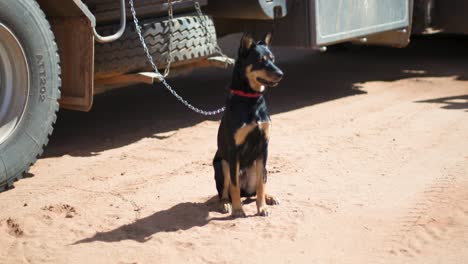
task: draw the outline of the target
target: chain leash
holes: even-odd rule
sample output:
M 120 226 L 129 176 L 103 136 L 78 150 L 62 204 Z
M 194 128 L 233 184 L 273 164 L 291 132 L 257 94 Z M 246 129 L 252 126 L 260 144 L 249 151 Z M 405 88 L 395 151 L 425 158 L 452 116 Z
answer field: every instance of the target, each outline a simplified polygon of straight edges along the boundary
M 172 0 L 168 0 L 168 14 L 170 19 L 169 24 L 169 29 L 170 33 L 169 38 L 169 54 L 167 60 L 167 66 L 163 76 L 159 71 L 155 63 L 153 58 L 150 53 L 143 36 L 141 30 L 138 19 L 136 13 L 133 0 L 129 0 L 132 15 L 135 28 L 147 57 L 154 71 L 158 76 L 159 81 L 163 84 L 166 89 L 178 100 L 187 107 L 196 113 L 208 116 L 216 115 L 225 111 L 225 107 L 220 108 L 212 111 L 207 111 L 196 107 L 191 104 L 186 100 L 179 95 L 170 85 L 165 79 L 169 73 L 170 64 L 172 61 L 172 49 L 171 45 L 173 16 Z M 195 2 L 195 6 L 200 17 L 201 11 L 200 6 L 198 2 Z M 218 44 L 217 43 L 215 47 L 224 58 L 228 57 L 222 53 L 220 48 Z M 205 24 L 202 23 L 208 32 L 209 31 Z M 202 17 L 199 18 L 203 21 Z
M 168 24 L 169 31 L 168 44 L 168 55 L 166 61 L 166 68 L 164 72 L 164 77 L 166 77 L 168 76 L 170 72 L 170 68 L 172 61 L 172 36 L 173 32 L 172 28 L 174 19 L 173 14 L 173 9 L 172 0 L 168 0 L 168 15 L 169 19 Z
M 225 62 L 225 68 L 227 68 L 228 64 L 228 56 L 224 54 L 218 44 L 215 36 L 209 31 L 206 19 L 203 14 L 201 10 L 201 7 L 198 1 L 194 1 L 194 6 L 200 20 L 206 32 L 206 35 L 209 36 L 211 43 L 215 43 L 215 52 L 219 54 L 224 58 Z

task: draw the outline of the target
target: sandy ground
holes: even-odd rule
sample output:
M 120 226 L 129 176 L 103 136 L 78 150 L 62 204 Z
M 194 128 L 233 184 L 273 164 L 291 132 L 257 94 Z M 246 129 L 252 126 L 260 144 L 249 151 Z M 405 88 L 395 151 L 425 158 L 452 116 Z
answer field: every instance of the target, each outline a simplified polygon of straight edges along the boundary
M 464 38 L 416 39 L 409 49 L 370 48 L 334 51 L 320 55 L 311 51 L 277 50 L 277 56 L 286 75 L 284 82 L 267 95 L 273 120 L 268 189 L 282 200 L 282 204 L 273 208 L 269 218 L 257 217 L 255 203 L 249 200 L 243 204 L 249 218 L 233 219 L 219 213 L 211 164 L 219 117 L 207 119 L 189 112 L 162 89 L 149 87 L 133 87 L 98 96 L 91 113 L 62 112 L 46 152 L 32 169 L 28 178 L 17 182 L 14 189 L 0 194 L 0 263 L 358 263 L 468 263 L 468 49 L 468 39 Z M 213 72 L 201 72 L 171 81 L 182 94 L 199 106 L 213 108 L 222 104 L 230 73 L 218 70 Z

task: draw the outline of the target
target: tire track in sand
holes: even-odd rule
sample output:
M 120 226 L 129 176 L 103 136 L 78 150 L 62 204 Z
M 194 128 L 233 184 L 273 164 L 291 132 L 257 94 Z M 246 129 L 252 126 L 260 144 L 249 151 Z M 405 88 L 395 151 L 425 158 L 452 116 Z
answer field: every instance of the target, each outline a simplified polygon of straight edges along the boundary
M 468 234 L 468 181 L 465 179 L 456 179 L 454 175 L 468 175 L 468 156 L 465 160 L 458 164 L 450 170 L 444 170 L 445 176 L 441 177 L 431 184 L 426 189 L 422 194 L 420 200 L 411 207 L 404 216 L 399 219 L 396 230 L 386 242 L 386 247 L 379 254 L 378 258 L 380 263 L 394 263 L 411 262 L 415 261 L 431 249 L 431 252 L 443 249 L 445 244 L 449 241 L 466 237 Z

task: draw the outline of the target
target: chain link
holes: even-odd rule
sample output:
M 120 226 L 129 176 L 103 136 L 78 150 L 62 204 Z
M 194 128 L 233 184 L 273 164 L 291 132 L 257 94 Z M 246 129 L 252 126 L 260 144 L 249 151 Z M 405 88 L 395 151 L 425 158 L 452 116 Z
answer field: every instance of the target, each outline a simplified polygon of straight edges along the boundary
M 219 114 L 225 111 L 225 107 L 220 108 L 212 111 L 208 111 L 200 109 L 194 106 L 180 96 L 167 82 L 165 78 L 167 77 L 166 73 L 169 74 L 169 69 L 170 63 L 168 60 L 168 66 L 165 71 L 164 76 L 160 73 L 155 63 L 153 58 L 150 53 L 143 36 L 141 30 L 138 19 L 136 13 L 133 0 L 129 0 L 132 15 L 134 24 L 141 43 L 149 61 L 154 71 L 158 76 L 157 78 L 172 95 L 183 104 L 190 109 L 195 112 L 206 116 L 210 116 Z M 172 34 L 173 12 L 171 0 L 167 0 L 169 5 L 168 14 L 170 19 L 169 23 L 170 39 Z M 169 58 L 172 62 L 171 45 L 171 41 L 169 41 Z M 195 7 L 198 3 L 197 13 L 199 9 L 200 11 L 199 16 L 201 12 L 200 7 L 198 2 L 195 2 Z M 216 44 L 217 48 L 220 50 L 218 45 Z M 207 28 L 205 29 L 209 32 Z M 224 56 L 224 54 L 220 53 Z
M 225 63 L 225 68 L 227 68 L 229 59 L 229 57 L 223 53 L 217 42 L 216 37 L 209 31 L 206 19 L 203 14 L 201 10 L 201 7 L 198 1 L 194 1 L 194 5 L 199 18 L 206 32 L 206 35 L 209 36 L 211 43 L 215 43 L 215 49 L 216 53 L 220 54 L 224 59 Z
M 169 29 L 168 46 L 168 55 L 166 61 L 167 66 L 164 72 L 164 77 L 166 77 L 168 76 L 170 72 L 170 68 L 172 61 L 172 37 L 173 31 L 172 29 L 174 21 L 173 13 L 173 9 L 172 0 L 168 0 L 168 15 L 169 19 L 168 24 Z

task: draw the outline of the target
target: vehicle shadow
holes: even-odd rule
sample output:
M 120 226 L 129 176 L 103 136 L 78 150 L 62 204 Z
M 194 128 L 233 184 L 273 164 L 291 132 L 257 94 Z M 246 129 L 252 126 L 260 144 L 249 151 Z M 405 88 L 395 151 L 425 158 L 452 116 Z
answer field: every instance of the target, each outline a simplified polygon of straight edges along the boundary
M 113 230 L 106 232 L 99 232 L 91 237 L 76 241 L 73 245 L 85 243 L 90 243 L 98 241 L 105 242 L 116 242 L 124 240 L 132 240 L 143 243 L 149 240 L 154 235 L 160 232 L 175 232 L 181 230 L 185 231 L 195 227 L 200 227 L 205 225 L 212 221 L 219 221 L 233 219 L 229 216 L 218 218 L 209 218 L 209 212 L 217 211 L 218 197 L 216 196 L 203 203 L 198 203 L 188 202 L 180 203 L 166 210 L 160 211 L 141 219 L 139 219 L 132 223 L 121 226 Z
M 454 76 L 460 80 L 468 80 L 468 48 L 468 38 L 461 36 L 416 37 L 408 48 L 400 49 L 373 47 L 362 47 L 332 50 L 326 53 L 322 53 L 306 50 L 279 48 L 275 49 L 277 60 L 285 73 L 285 77 L 280 86 L 272 89 L 266 96 L 272 114 L 281 113 L 340 98 L 366 93 L 358 88 L 360 83 L 371 81 L 396 81 L 404 78 Z M 42 158 L 67 155 L 76 156 L 88 156 L 97 155 L 103 151 L 131 144 L 141 139 L 150 137 L 162 140 L 169 136 L 164 133 L 195 125 L 206 120 L 219 120 L 220 116 L 206 117 L 191 112 L 158 84 L 154 86 L 143 85 L 112 91 L 95 97 L 93 109 L 87 113 L 60 110 L 54 132 Z M 204 109 L 213 109 L 223 105 L 230 80 L 230 70 L 211 69 L 196 71 L 190 75 L 173 79 L 169 81 L 182 96 L 195 105 Z M 231 41 L 233 45 L 238 45 L 237 41 Z
M 451 110 L 464 110 L 468 113 L 468 94 L 466 95 L 456 96 L 450 97 L 438 98 L 429 100 L 417 101 L 417 103 L 431 103 L 442 104 L 441 108 Z

